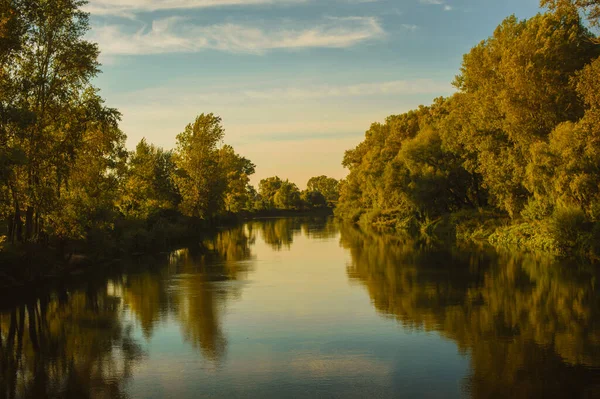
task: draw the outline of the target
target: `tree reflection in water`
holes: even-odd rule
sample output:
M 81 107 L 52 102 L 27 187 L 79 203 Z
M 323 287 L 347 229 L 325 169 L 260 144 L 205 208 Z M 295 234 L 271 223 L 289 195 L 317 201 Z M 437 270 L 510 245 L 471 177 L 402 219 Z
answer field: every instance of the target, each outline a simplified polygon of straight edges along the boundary
M 132 326 L 121 317 L 121 299 L 112 292 L 113 284 L 98 286 L 91 283 L 86 289 L 72 293 L 64 291 L 20 305 L 5 313 L 0 313 L 0 397 L 6 398 L 79 397 L 122 397 L 125 383 L 131 374 L 133 368 L 142 356 L 142 352 L 131 336 Z
M 333 218 L 313 217 L 304 217 L 300 218 L 280 218 L 260 220 L 255 220 L 248 223 L 248 226 L 251 232 L 259 231 L 262 239 L 273 249 L 277 251 L 290 248 L 294 240 L 294 235 L 303 234 L 309 238 L 322 239 L 335 237 L 339 232 L 337 224 Z
M 151 338 L 154 327 L 169 316 L 177 320 L 185 339 L 195 348 L 199 349 L 206 359 L 217 362 L 225 355 L 226 342 L 221 325 L 221 315 L 228 299 L 240 297 L 240 284 L 234 284 L 237 279 L 244 279 L 251 266 L 252 255 L 249 246 L 253 241 L 247 229 L 242 226 L 219 232 L 202 242 L 198 247 L 178 250 L 171 253 L 168 260 L 168 267 L 129 276 L 124 291 L 124 298 L 135 318 L 141 326 L 147 339 Z
M 600 296 L 597 270 L 555 265 L 541 257 L 454 250 L 425 250 L 412 240 L 364 232 L 352 227 L 344 227 L 341 231 L 341 244 L 351 252 L 352 261 L 347 270 L 349 277 L 362 283 L 367 289 L 377 310 L 387 316 L 396 318 L 404 327 L 437 332 L 454 341 L 463 352 L 471 355 L 471 375 L 464 384 L 465 391 L 475 398 L 504 397 L 600 397 Z
M 219 232 L 196 246 L 150 260 L 136 273 L 132 267 L 118 278 L 91 281 L 84 288 L 62 289 L 0 312 L 0 398 L 77 397 L 123 397 L 135 367 L 144 360 L 143 344 L 155 336 L 158 327 L 176 323 L 185 341 L 199 352 L 207 365 L 222 366 L 228 344 L 223 318 L 228 303 L 241 297 L 247 276 L 254 268 L 253 242 L 260 236 L 275 252 L 287 248 L 301 235 L 318 240 L 339 237 L 341 244 L 351 254 L 346 274 L 366 288 L 377 311 L 396 320 L 406 329 L 433 331 L 450 340 L 470 359 L 470 375 L 463 383 L 465 394 L 475 398 L 500 397 L 600 397 L 600 297 L 597 271 L 583 267 L 559 267 L 540 257 L 529 257 L 476 250 L 422 248 L 412 240 L 366 232 L 325 219 L 276 219 L 265 221 L 253 221 L 243 226 Z
M 90 282 L 87 287 L 71 291 L 64 289 L 0 313 L 0 398 L 81 397 L 99 397 L 116 398 L 124 396 L 124 387 L 134 367 L 143 357 L 141 346 L 132 336 L 136 321 L 145 338 L 150 340 L 157 325 L 170 316 L 178 320 L 184 337 L 209 360 L 218 361 L 224 354 L 226 343 L 221 327 L 220 316 L 227 298 L 239 296 L 240 286 L 227 284 L 247 272 L 250 265 L 251 253 L 248 245 L 252 242 L 245 228 L 241 227 L 220 232 L 202 242 L 197 248 L 175 251 L 166 259 L 149 260 L 145 272 L 125 274 L 118 279 Z M 151 265 L 158 262 L 167 266 L 155 268 Z M 135 322 L 127 317 L 131 314 Z

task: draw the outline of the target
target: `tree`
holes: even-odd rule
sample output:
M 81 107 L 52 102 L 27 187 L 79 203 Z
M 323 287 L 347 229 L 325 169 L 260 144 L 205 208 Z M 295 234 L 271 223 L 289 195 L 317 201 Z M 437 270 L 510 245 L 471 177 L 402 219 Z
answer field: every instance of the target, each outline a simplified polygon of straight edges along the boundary
M 548 7 L 552 10 L 560 12 L 564 11 L 569 12 L 575 7 L 582 9 L 586 15 L 592 26 L 598 27 L 600 24 L 600 0 L 541 0 L 539 4 L 543 7 Z
M 250 177 L 255 171 L 255 166 L 250 160 L 235 153 L 233 147 L 226 145 L 220 150 L 219 157 L 219 162 L 227 183 L 224 201 L 226 211 L 237 212 L 248 208 L 248 204 L 254 199 L 249 185 Z
M 383 124 L 373 123 L 365 135 L 365 140 L 354 149 L 347 151 L 342 164 L 351 171 L 345 181 L 339 185 L 339 201 L 336 208 L 336 214 L 356 221 L 364 213 L 369 212 L 375 214 L 382 212 L 391 214 L 392 224 L 400 219 L 415 217 L 417 211 L 412 194 L 415 190 L 414 183 L 405 160 L 399 155 L 406 144 L 417 137 L 422 130 L 439 123 L 438 106 L 421 107 L 417 110 L 400 115 L 389 116 Z
M 84 2 L 77 0 L 32 0 L 12 2 L 20 30 L 19 50 L 12 55 L 10 68 L 3 68 L 3 82 L 10 81 L 13 88 L 10 101 L 3 102 L 2 139 L 10 153 L 9 170 L 5 175 L 12 208 L 9 217 L 9 235 L 12 240 L 32 240 L 39 234 L 49 214 L 56 210 L 63 187 L 68 184 L 71 171 L 78 157 L 89 129 L 98 129 L 109 140 L 112 130 L 121 116 L 116 110 L 106 107 L 89 81 L 98 73 L 98 49 L 96 44 L 83 40 L 89 28 L 88 15 L 80 9 Z
M 399 153 L 396 162 L 402 163 L 410 177 L 411 183 L 404 188 L 414 207 L 422 215 L 429 218 L 434 218 L 450 212 L 454 212 L 466 208 L 472 208 L 478 205 L 473 188 L 475 183 L 471 174 L 464 169 L 460 157 L 446 150 L 439 132 L 432 128 L 425 128 L 414 138 L 405 142 L 402 149 Z
M 262 179 L 259 183 L 259 190 L 258 192 L 264 207 L 267 208 L 275 208 L 275 203 L 274 198 L 276 193 L 282 187 L 283 181 L 277 176 Z
M 598 53 L 591 41 L 592 37 L 582 24 L 576 11 L 572 9 L 562 14 L 548 13 L 535 16 L 529 20 L 519 21 L 513 16 L 505 19 L 490 38 L 482 42 L 465 55 L 460 74 L 454 83 L 464 95 L 463 132 L 457 136 L 468 152 L 476 154 L 476 171 L 480 173 L 494 203 L 516 218 L 529 196 L 527 189 L 523 186 L 526 166 L 530 159 L 529 149 L 535 142 L 547 139 L 551 131 L 561 122 L 578 120 L 583 114 L 583 106 L 571 82 L 571 78 Z
M 548 215 L 556 207 L 568 207 L 575 206 L 585 211 L 593 220 L 600 220 L 600 155 L 600 57 L 578 73 L 575 80 L 578 93 L 586 105 L 585 116 L 575 123 L 566 122 L 557 126 L 551 134 L 548 142 L 537 143 L 531 150 L 532 160 L 527 169 L 527 181 L 529 190 L 533 193 L 537 202 L 543 204 Z
M 219 164 L 219 148 L 224 136 L 224 130 L 221 124 L 221 118 L 212 114 L 200 114 L 193 123 L 187 125 L 184 131 L 177 136 L 177 145 L 175 161 L 178 170 L 175 179 L 182 198 L 180 209 L 185 215 L 203 218 L 210 218 L 223 208 L 224 194 L 227 188 L 227 183 Z
M 274 195 L 273 200 L 275 207 L 279 209 L 297 209 L 301 207 L 301 203 L 300 192 L 295 184 L 286 180 L 282 182 L 280 187 Z
M 61 187 L 56 203 L 52 210 L 48 215 L 48 226 L 53 235 L 61 239 L 92 239 L 96 233 L 111 231 L 116 216 L 122 175 L 126 167 L 125 163 L 127 154 L 124 147 L 125 137 L 116 124 L 110 128 L 98 127 L 91 127 L 85 131 L 84 140 L 79 148 L 73 164 L 70 169 L 68 178 Z
M 321 192 L 317 191 L 309 191 L 308 189 L 301 192 L 300 201 L 301 199 L 302 204 L 310 208 L 323 208 L 329 205 L 325 197 Z
M 163 209 L 176 209 L 180 201 L 180 195 L 174 181 L 176 170 L 172 152 L 163 149 L 147 143 L 143 138 L 138 144 L 135 151 L 130 154 L 127 175 L 124 185 L 120 206 L 125 214 L 144 219 L 154 212 Z
M 312 192 L 317 192 L 321 194 L 329 205 L 332 206 L 336 204 L 339 198 L 339 181 L 333 178 L 322 175 L 323 176 L 312 177 L 307 183 L 307 191 Z

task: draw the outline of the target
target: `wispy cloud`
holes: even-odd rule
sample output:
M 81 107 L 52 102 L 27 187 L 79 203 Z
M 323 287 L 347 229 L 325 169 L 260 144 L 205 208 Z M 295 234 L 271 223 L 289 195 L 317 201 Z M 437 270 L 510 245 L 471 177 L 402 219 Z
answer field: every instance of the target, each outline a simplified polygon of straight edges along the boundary
M 169 17 L 153 21 L 151 25 L 136 31 L 128 31 L 124 25 L 109 25 L 95 26 L 91 33 L 91 39 L 99 43 L 103 55 L 129 55 L 175 53 L 191 53 L 209 49 L 238 53 L 261 53 L 276 49 L 325 48 L 343 48 L 352 46 L 362 42 L 379 38 L 384 36 L 384 31 L 378 20 L 373 17 L 361 17 L 327 18 L 309 28 L 297 29 L 287 24 L 270 28 L 266 28 L 230 23 L 203 26 L 194 24 L 188 20 L 180 17 Z
M 455 89 L 451 84 L 430 79 L 414 79 L 412 80 L 399 80 L 381 81 L 353 84 L 291 84 L 286 86 L 284 82 L 280 82 L 281 87 L 265 88 L 261 86 L 231 89 L 221 88 L 204 91 L 198 90 L 193 83 L 187 82 L 187 89 L 183 89 L 176 83 L 172 83 L 179 88 L 175 93 L 171 86 L 157 87 L 128 93 L 121 98 L 126 104 L 130 104 L 141 101 L 149 106 L 173 104 L 177 102 L 183 104 L 198 104 L 209 103 L 215 105 L 240 105 L 259 102 L 264 103 L 273 102 L 277 103 L 301 100 L 391 95 L 412 95 L 421 94 L 444 95 L 451 94 Z
M 216 112 L 224 117 L 230 115 L 227 124 L 229 133 L 242 132 L 245 137 L 279 134 L 306 134 L 311 132 L 332 133 L 362 131 L 373 121 L 390 113 L 402 111 L 402 99 L 417 96 L 434 97 L 451 94 L 455 89 L 449 84 L 428 79 L 378 81 L 355 84 L 328 84 L 324 83 L 306 84 L 296 81 L 278 82 L 276 87 L 265 87 L 261 81 L 252 87 L 215 87 L 203 88 L 206 84 L 187 81 L 183 87 L 181 82 L 173 81 L 167 85 L 124 93 L 111 99 L 111 103 L 124 112 L 123 126 L 134 141 L 151 132 L 163 132 L 175 128 L 174 134 L 201 110 Z M 324 107 L 330 110 L 323 114 Z M 141 125 L 143 133 L 138 134 Z
M 326 85 L 317 85 L 305 87 L 295 87 L 265 90 L 247 90 L 241 93 L 245 97 L 249 99 L 272 100 L 283 100 L 306 99 L 337 97 L 362 96 L 404 94 L 404 95 L 419 94 L 446 93 L 453 91 L 451 84 L 441 84 L 429 79 L 417 79 L 415 80 L 400 80 L 359 84 L 334 86 Z
M 431 5 L 439 5 L 444 7 L 442 8 L 446 11 L 450 11 L 454 8 L 450 5 L 444 0 L 420 0 L 418 1 L 422 4 Z
M 94 15 L 105 15 L 128 16 L 138 13 L 166 10 L 187 9 L 196 9 L 213 7 L 236 6 L 247 6 L 267 4 L 266 5 L 303 3 L 309 0 L 90 0 L 84 9 Z
M 186 79 L 174 79 L 155 87 L 123 93 L 109 98 L 110 104 L 124 112 L 121 127 L 128 135 L 128 147 L 132 148 L 143 137 L 166 148 L 173 148 L 176 134 L 200 112 L 214 112 L 222 117 L 227 131 L 227 142 L 235 146 L 236 150 L 260 165 L 256 180 L 278 173 L 301 183 L 317 173 L 319 168 L 340 179 L 345 173 L 340 163 L 345 150 L 358 144 L 373 121 L 382 121 L 388 115 L 407 111 L 424 99 L 450 94 L 455 90 L 450 84 L 429 79 L 371 81 L 355 83 L 350 79 L 333 83 L 322 78 L 293 76 L 263 81 L 252 76 L 238 81 L 213 81 Z M 299 167 L 305 158 L 310 153 L 313 167 Z

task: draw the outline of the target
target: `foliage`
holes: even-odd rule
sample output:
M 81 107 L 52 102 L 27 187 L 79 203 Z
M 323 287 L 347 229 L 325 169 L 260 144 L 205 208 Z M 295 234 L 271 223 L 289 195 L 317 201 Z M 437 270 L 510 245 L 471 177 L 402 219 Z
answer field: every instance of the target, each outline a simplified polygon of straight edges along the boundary
M 160 250 L 208 225 L 210 221 L 227 213 L 247 211 L 253 209 L 256 193 L 248 182 L 256 167 L 249 160 L 237 154 L 231 146 L 223 145 L 224 131 L 220 117 L 202 113 L 177 136 L 177 148 L 171 152 L 150 144 L 144 138 L 130 154 L 124 148 L 126 137 L 119 128 L 120 112 L 106 106 L 98 90 L 90 83 L 99 71 L 98 46 L 86 40 L 90 16 L 82 10 L 85 0 L 2 0 L 0 7 L 0 218 L 6 222 L 0 232 L 6 233 L 5 241 L 16 248 L 16 253 L 26 253 L 30 246 L 49 249 L 64 260 L 78 251 L 105 257 L 117 252 Z
M 258 201 L 256 208 L 259 210 L 271 209 L 288 210 L 306 210 L 330 207 L 334 207 L 339 197 L 339 182 L 335 179 L 324 176 L 319 176 L 309 179 L 307 185 L 307 189 L 301 192 L 296 185 L 288 180 L 283 180 L 277 176 L 266 178 L 261 180 L 259 184 Z
M 336 204 L 339 198 L 339 181 L 333 178 L 328 177 L 324 175 L 320 175 L 322 176 L 313 177 L 307 181 L 307 191 L 313 193 L 319 193 L 325 200 L 329 204 L 333 206 Z
M 164 209 L 176 209 L 181 200 L 180 194 L 174 180 L 175 174 L 175 165 L 172 152 L 164 150 L 148 143 L 143 138 L 138 144 L 135 151 L 130 154 L 128 166 L 123 186 L 123 192 L 119 200 L 119 207 L 125 215 L 144 219 L 154 212 Z
M 281 187 L 277 191 L 273 197 L 273 201 L 276 208 L 281 209 L 295 209 L 301 207 L 300 198 L 300 192 L 295 184 L 290 182 L 287 180 L 281 183 Z
M 227 184 L 224 195 L 224 201 L 225 209 L 229 212 L 238 212 L 252 208 L 251 204 L 254 199 L 254 190 L 250 185 L 250 177 L 255 171 L 255 165 L 249 160 L 235 153 L 233 147 L 226 145 L 220 149 L 219 159 L 219 163 L 223 171 Z
M 343 163 L 350 173 L 340 185 L 336 214 L 340 217 L 369 224 L 419 231 L 426 236 L 436 233 L 462 239 L 468 237 L 488 239 L 495 244 L 515 244 L 563 253 L 579 250 L 590 252 L 592 224 L 598 221 L 600 198 L 600 67 L 599 48 L 594 42 L 597 38 L 583 25 L 578 10 L 584 10 L 592 24 L 597 22 L 599 2 L 583 0 L 549 0 L 541 3 L 551 9 L 526 20 L 509 17 L 500 24 L 491 37 L 481 42 L 465 55 L 460 72 L 453 83 L 459 91 L 448 98 L 438 98 L 430 106 L 387 118 L 384 124 L 374 123 L 365 134 L 365 140 L 355 148 L 346 152 Z M 512 226 L 495 223 L 508 217 Z M 482 209 L 487 209 L 491 219 L 482 218 Z
M 175 160 L 177 170 L 175 181 L 182 197 L 180 208 L 185 215 L 203 218 L 211 217 L 223 207 L 223 196 L 227 187 L 222 171 L 219 165 L 219 151 L 218 147 L 224 138 L 224 130 L 221 123 L 221 118 L 212 114 L 200 114 L 193 123 L 187 125 L 184 131 L 177 136 L 177 146 Z
M 98 49 L 96 45 L 83 39 L 89 28 L 88 15 L 79 9 L 84 2 L 77 0 L 33 0 L 25 1 L 2 2 L 1 79 L 0 114 L 0 140 L 3 148 L 0 152 L 2 217 L 8 221 L 8 237 L 11 242 L 42 240 L 46 233 L 61 236 L 73 234 L 77 238 L 89 225 L 80 218 L 88 218 L 98 206 L 104 206 L 104 199 L 92 204 L 97 199 L 79 186 L 82 180 L 90 184 L 105 184 L 99 180 L 110 180 L 106 169 L 113 170 L 123 142 L 123 136 L 116 125 L 121 115 L 116 110 L 106 107 L 90 81 L 98 72 Z

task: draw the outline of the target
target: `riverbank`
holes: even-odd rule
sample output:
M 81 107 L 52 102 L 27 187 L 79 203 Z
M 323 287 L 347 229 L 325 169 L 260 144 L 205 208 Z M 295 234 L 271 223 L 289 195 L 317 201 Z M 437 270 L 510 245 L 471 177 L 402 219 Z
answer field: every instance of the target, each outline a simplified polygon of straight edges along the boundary
M 332 208 L 320 208 L 309 210 L 280 210 L 276 209 L 224 214 L 209 220 L 203 220 L 185 217 L 178 213 L 163 212 L 146 220 L 120 220 L 111 231 L 91 231 L 85 240 L 62 241 L 56 238 L 50 239 L 47 244 L 35 243 L 26 243 L 11 245 L 4 242 L 0 247 L 0 291 L 3 293 L 29 287 L 40 287 L 44 285 L 87 275 L 97 270 L 109 270 L 124 259 L 168 252 L 185 246 L 196 245 L 206 237 L 212 235 L 217 231 L 235 226 L 247 220 L 292 217 L 325 217 L 333 215 Z
M 414 217 L 401 218 L 393 212 L 365 212 L 354 221 L 359 225 L 385 229 L 399 233 L 416 236 L 428 242 L 438 242 L 450 245 L 465 243 L 483 244 L 501 250 L 514 250 L 524 252 L 540 252 L 559 258 L 580 258 L 597 264 L 600 260 L 600 226 L 596 223 L 590 223 L 576 210 L 565 210 L 543 219 L 528 218 L 512 219 L 506 214 L 492 209 L 479 209 L 477 210 L 467 210 L 445 215 L 434 220 L 419 220 Z

